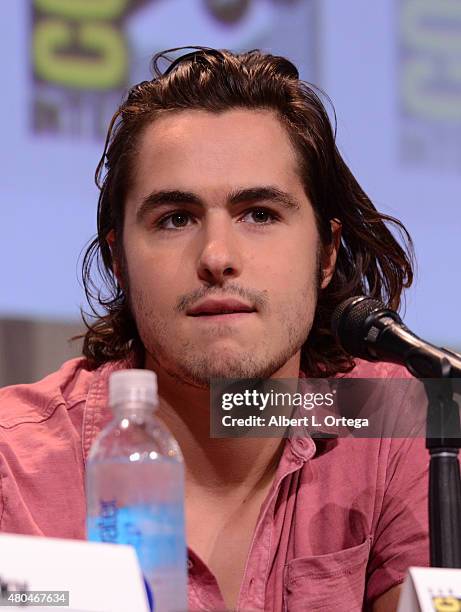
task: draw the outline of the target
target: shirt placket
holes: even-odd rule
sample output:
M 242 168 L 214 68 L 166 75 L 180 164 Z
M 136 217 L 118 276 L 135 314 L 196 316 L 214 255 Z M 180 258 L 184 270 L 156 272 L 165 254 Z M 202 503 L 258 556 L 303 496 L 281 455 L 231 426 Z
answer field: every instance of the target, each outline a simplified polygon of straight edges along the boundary
M 188 548 L 188 556 L 187 561 L 189 586 L 189 608 L 192 612 L 198 610 L 215 611 L 224 611 L 226 606 L 215 577 L 206 565 L 192 549 Z
M 287 441 L 284 453 L 283 462 L 268 497 L 264 503 L 255 530 L 248 555 L 237 605 L 237 612 L 267 612 L 265 598 L 267 582 L 270 568 L 273 560 L 271 557 L 275 506 L 283 481 L 292 474 L 300 469 L 307 459 L 307 449 L 305 441 L 296 441 L 293 448 Z M 311 446 L 315 449 L 313 442 Z M 296 451 L 297 447 L 300 453 Z

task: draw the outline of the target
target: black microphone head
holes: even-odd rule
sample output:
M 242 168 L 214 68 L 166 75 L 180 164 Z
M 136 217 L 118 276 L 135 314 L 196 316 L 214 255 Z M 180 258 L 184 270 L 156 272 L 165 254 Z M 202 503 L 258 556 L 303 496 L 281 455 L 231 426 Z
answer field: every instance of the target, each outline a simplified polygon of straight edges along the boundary
M 355 296 L 343 301 L 335 310 L 332 317 L 331 328 L 337 339 L 345 351 L 354 356 L 363 358 L 369 360 L 371 356 L 367 348 L 366 339 L 372 323 L 371 315 L 385 315 L 391 317 L 400 322 L 400 318 L 394 311 L 390 310 L 379 300 L 365 296 Z

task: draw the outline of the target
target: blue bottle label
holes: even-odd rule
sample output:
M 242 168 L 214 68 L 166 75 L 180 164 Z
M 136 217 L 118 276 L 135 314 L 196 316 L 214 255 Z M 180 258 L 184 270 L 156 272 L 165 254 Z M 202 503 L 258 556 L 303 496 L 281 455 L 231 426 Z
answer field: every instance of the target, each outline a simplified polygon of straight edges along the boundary
M 136 550 L 142 568 L 147 577 L 158 568 L 185 566 L 185 548 L 183 508 L 179 505 L 163 503 L 146 505 L 118 506 L 116 498 L 111 500 L 100 500 L 99 509 L 99 516 L 88 517 L 88 539 L 94 541 L 115 543 L 132 545 Z

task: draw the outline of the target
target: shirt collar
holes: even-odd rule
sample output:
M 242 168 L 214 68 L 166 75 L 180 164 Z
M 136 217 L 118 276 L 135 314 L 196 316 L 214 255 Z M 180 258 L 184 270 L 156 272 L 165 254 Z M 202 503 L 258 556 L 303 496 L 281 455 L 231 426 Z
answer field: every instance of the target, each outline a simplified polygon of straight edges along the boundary
M 125 359 L 107 362 L 96 369 L 88 392 L 85 407 L 84 427 L 82 445 L 85 460 L 95 438 L 103 427 L 109 422 L 111 416 L 108 406 L 108 382 L 111 373 L 123 369 L 130 369 L 136 367 L 142 367 L 139 360 L 135 353 L 131 352 Z M 281 460 L 285 458 L 292 459 L 300 466 L 315 455 L 317 451 L 317 446 L 316 442 L 307 429 L 303 427 L 290 428 L 290 434 L 287 438 Z M 320 429 L 317 433 L 317 438 L 332 438 L 331 430 L 327 432 Z M 300 378 L 306 378 L 305 374 L 300 371 Z
M 110 374 L 115 371 L 123 369 L 130 369 L 137 366 L 135 354 L 131 353 L 125 359 L 107 362 L 98 367 L 95 371 L 89 387 L 84 410 L 82 437 L 82 449 L 85 462 L 89 451 L 96 437 L 103 428 L 110 420 L 112 415 L 108 407 L 108 383 Z

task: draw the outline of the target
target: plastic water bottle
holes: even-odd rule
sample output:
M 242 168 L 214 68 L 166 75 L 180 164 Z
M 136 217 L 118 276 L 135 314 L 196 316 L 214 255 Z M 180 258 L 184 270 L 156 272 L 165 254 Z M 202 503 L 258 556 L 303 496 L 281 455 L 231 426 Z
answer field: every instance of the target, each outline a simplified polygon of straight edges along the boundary
M 154 414 L 158 401 L 156 377 L 152 371 L 131 369 L 112 373 L 109 382 L 109 404 L 114 418 L 100 434 L 91 449 L 87 464 L 87 531 L 89 540 L 134 545 L 153 601 L 152 609 L 158 612 L 177 612 L 187 610 L 187 580 L 184 517 L 184 480 L 183 459 L 177 442 Z

